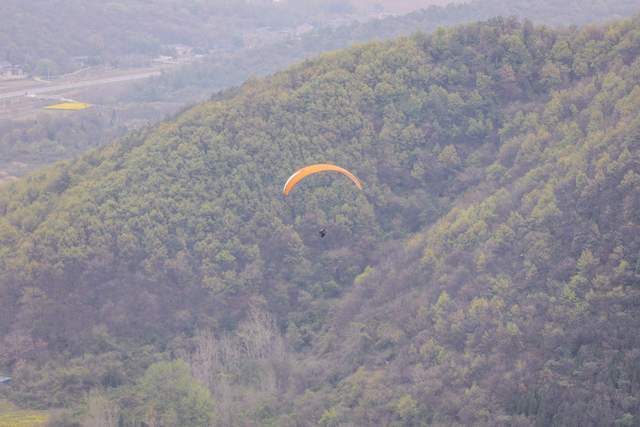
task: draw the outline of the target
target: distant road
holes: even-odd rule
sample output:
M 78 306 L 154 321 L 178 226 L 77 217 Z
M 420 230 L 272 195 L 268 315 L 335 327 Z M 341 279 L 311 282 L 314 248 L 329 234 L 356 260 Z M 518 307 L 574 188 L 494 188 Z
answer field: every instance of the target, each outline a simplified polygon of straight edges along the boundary
M 0 99 L 6 99 L 18 97 L 24 97 L 26 93 L 35 95 L 56 92 L 72 90 L 82 88 L 106 84 L 138 80 L 160 75 L 162 73 L 158 70 L 150 71 L 134 73 L 112 77 L 100 78 L 75 82 L 71 82 L 32 87 L 30 88 L 27 87 L 21 90 L 14 90 L 4 93 L 0 92 Z

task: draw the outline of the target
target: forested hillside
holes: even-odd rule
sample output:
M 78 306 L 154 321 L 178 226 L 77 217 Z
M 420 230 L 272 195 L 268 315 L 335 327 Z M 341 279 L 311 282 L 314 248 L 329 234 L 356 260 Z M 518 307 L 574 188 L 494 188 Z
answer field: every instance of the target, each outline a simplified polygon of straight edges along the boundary
M 154 423 L 161 425 L 635 425 L 640 419 L 640 150 L 640 17 L 606 26 L 558 31 L 506 18 L 327 54 L 265 79 L 252 81 L 157 126 L 146 128 L 72 162 L 63 163 L 1 189 L 0 198 L 0 366 L 15 378 L 12 386 L 1 391 L 18 404 L 32 408 L 75 407 L 78 420 L 121 419 L 123 425 Z M 284 199 L 280 193 L 283 181 L 297 168 L 313 162 L 332 162 L 348 167 L 366 183 L 362 193 L 340 176 L 313 177 Z M 317 237 L 318 227 L 327 227 L 327 239 Z

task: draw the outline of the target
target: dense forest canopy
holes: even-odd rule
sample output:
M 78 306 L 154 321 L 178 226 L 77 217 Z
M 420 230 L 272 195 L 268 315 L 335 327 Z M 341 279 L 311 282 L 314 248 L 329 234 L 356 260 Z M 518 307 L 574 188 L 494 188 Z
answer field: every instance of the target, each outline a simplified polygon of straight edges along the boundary
M 267 78 L 250 81 L 155 127 L 147 127 L 71 162 L 61 163 L 0 190 L 0 365 L 15 378 L 6 395 L 23 406 L 83 408 L 76 416 L 94 419 L 116 413 L 125 426 L 162 419 L 165 425 L 486 425 L 636 425 L 640 417 L 640 77 L 640 17 L 607 25 L 555 30 L 505 18 L 325 54 Z M 317 161 L 347 165 L 366 184 L 362 193 L 346 180 L 324 177 L 304 183 L 286 200 L 280 194 L 283 181 L 297 168 Z M 319 225 L 329 229 L 326 239 L 316 237 Z

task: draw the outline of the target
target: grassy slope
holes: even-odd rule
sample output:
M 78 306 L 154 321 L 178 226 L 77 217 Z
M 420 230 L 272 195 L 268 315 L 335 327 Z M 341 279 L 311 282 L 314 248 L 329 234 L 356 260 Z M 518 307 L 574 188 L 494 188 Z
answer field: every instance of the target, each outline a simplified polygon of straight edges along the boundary
M 27 411 L 19 410 L 9 403 L 4 401 L 0 400 L 0 427 L 41 427 L 47 422 L 48 418 L 47 414 L 42 411 Z

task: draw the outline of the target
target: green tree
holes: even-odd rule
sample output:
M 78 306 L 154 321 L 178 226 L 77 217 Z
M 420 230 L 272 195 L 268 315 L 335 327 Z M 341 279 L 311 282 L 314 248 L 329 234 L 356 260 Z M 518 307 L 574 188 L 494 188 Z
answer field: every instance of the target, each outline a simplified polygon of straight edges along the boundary
M 160 427 L 182 426 L 187 427 L 204 427 L 212 425 L 214 420 L 214 404 L 209 391 L 192 377 L 188 364 L 180 359 L 172 362 L 159 362 L 150 366 L 138 383 L 136 390 L 136 398 L 140 401 L 135 411 L 135 418 L 148 424 Z

